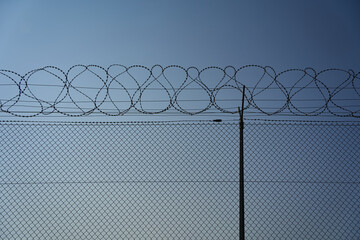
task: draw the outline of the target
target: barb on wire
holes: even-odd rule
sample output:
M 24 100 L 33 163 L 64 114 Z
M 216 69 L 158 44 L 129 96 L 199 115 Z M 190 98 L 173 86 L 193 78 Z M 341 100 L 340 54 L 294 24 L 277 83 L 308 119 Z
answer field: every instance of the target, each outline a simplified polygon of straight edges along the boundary
M 301 116 L 310 116 L 329 115 L 343 117 L 360 117 L 360 74 L 351 70 L 335 69 L 327 69 L 318 72 L 311 68 L 299 69 L 291 69 L 277 73 L 271 66 L 248 65 L 238 68 L 231 66 L 223 68 L 214 66 L 201 69 L 194 67 L 185 68 L 177 65 L 164 66 L 156 65 L 150 68 L 141 65 L 127 66 L 115 64 L 106 68 L 95 65 L 75 65 L 66 71 L 54 66 L 48 66 L 30 71 L 24 75 L 8 70 L 0 70 L 0 112 L 20 117 L 31 117 L 40 115 L 59 114 L 67 116 L 86 116 L 94 113 L 112 116 L 120 116 L 134 111 L 140 114 L 158 114 L 171 111 L 186 115 L 197 115 L 205 112 L 236 113 L 236 108 L 241 102 L 242 86 L 246 84 L 245 97 L 245 109 L 251 109 L 259 114 L 270 116 L 280 114 L 287 114 Z

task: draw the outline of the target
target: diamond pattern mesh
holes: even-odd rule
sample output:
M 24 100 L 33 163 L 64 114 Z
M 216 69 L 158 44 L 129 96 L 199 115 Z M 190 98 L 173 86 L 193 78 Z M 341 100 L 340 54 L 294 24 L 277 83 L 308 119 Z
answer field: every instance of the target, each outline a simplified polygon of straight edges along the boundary
M 1 122 L 0 127 L 1 152 L 0 159 L 0 239 L 239 239 L 239 129 L 237 123 L 203 123 L 199 122 L 183 123 L 57 123 Z M 246 122 L 245 127 L 245 219 L 246 239 L 358 239 L 360 235 L 360 160 L 360 124 L 331 124 Z

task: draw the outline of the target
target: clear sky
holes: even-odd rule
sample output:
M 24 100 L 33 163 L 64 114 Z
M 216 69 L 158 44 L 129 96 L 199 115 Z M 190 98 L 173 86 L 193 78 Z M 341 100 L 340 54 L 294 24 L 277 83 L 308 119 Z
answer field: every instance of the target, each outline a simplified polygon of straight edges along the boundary
M 127 65 L 138 64 L 149 66 L 156 64 L 167 65 L 176 64 L 186 66 L 196 66 L 201 68 L 212 65 L 224 66 L 229 65 L 240 66 L 248 64 L 271 65 L 278 71 L 290 68 L 314 67 L 318 70 L 331 67 L 359 69 L 360 43 L 360 2 L 356 0 L 305 0 L 297 1 L 280 0 L 270 1 L 264 0 L 232 1 L 200 0 L 194 1 L 184 0 L 180 1 L 166 0 L 142 1 L 138 0 L 104 1 L 65 0 L 61 1 L 35 0 L 31 1 L 11 0 L 0 0 L 0 68 L 15 70 L 19 72 L 50 65 L 66 68 L 76 64 L 95 64 L 106 66 L 115 63 Z

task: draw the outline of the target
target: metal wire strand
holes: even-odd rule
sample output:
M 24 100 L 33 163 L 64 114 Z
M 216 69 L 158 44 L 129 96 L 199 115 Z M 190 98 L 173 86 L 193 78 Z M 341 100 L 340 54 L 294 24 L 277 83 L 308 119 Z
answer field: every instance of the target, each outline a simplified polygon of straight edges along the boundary
M 291 69 L 277 73 L 270 66 L 248 65 L 238 68 L 228 66 L 223 68 L 214 66 L 201 69 L 194 67 L 185 68 L 181 66 L 174 65 L 166 66 L 155 65 L 150 68 L 141 65 L 127 66 L 115 64 L 106 68 L 95 65 L 76 65 L 65 71 L 52 65 L 30 71 L 24 75 L 8 70 L 0 70 L 0 90 L 2 94 L 0 102 L 0 112 L 18 117 L 30 117 L 44 115 L 59 114 L 67 116 L 87 116 L 93 114 L 100 114 L 110 116 L 121 116 L 134 112 L 147 115 L 174 112 L 186 115 L 194 115 L 211 112 L 224 113 L 236 113 L 236 107 L 241 104 L 242 86 L 246 84 L 245 97 L 245 109 L 251 109 L 259 114 L 268 116 L 284 114 L 298 116 L 321 116 L 325 115 L 360 118 L 360 74 L 351 70 L 335 69 L 328 69 L 316 72 L 313 68 L 297 69 Z M 24 110 L 24 102 L 28 104 Z

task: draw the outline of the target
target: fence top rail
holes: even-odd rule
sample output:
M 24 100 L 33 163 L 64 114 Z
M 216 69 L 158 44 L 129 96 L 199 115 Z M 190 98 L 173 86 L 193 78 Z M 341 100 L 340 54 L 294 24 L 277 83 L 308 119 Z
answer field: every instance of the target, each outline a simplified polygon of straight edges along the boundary
M 234 125 L 239 126 L 239 120 L 226 120 L 216 119 L 214 120 L 196 120 L 162 121 L 120 121 L 116 122 L 96 121 L 42 121 L 20 120 L 0 120 L 0 125 L 138 125 L 136 126 L 145 125 Z M 360 126 L 360 121 L 322 121 L 300 120 L 275 120 L 253 119 L 245 119 L 244 122 L 245 126 L 248 125 L 310 125 L 333 126 Z

